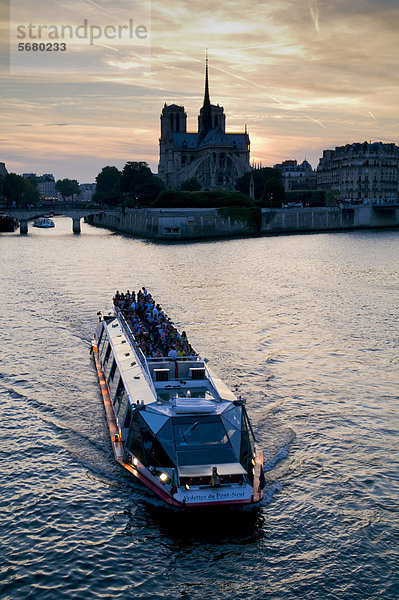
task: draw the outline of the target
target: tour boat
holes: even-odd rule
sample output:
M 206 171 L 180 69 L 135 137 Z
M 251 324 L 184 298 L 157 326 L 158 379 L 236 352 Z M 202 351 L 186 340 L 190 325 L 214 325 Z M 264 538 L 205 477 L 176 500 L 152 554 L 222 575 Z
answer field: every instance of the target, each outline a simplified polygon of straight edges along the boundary
M 116 305 L 114 312 L 106 314 L 99 312 L 99 321 L 95 337 L 91 340 L 91 347 L 100 384 L 114 455 L 118 462 L 167 504 L 177 508 L 186 508 L 218 506 L 256 506 L 262 500 L 265 482 L 262 451 L 258 449 L 246 408 L 246 401 L 233 393 L 209 368 L 206 362 L 190 348 L 192 355 L 168 356 L 148 356 L 143 351 L 129 314 Z M 136 313 L 135 322 L 142 332 L 149 324 L 139 321 Z
M 52 219 L 45 217 L 40 217 L 36 219 L 35 218 L 33 225 L 34 227 L 43 228 L 52 228 L 56 226 L 52 220 Z

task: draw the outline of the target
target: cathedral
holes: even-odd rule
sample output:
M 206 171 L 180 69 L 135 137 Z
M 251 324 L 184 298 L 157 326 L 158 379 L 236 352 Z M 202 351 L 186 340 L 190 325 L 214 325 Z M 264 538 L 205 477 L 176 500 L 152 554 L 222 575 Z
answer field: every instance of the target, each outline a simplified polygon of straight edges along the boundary
M 223 107 L 211 104 L 209 92 L 208 69 L 208 57 L 206 62 L 204 102 L 198 117 L 198 132 L 187 132 L 187 116 L 183 106 L 173 105 L 164 105 L 161 116 L 160 156 L 158 172 L 159 176 L 169 188 L 179 189 L 183 182 L 192 178 L 198 179 L 203 190 L 224 189 L 234 189 L 237 179 L 250 169 L 250 143 L 248 133 L 225 133 L 225 116 Z

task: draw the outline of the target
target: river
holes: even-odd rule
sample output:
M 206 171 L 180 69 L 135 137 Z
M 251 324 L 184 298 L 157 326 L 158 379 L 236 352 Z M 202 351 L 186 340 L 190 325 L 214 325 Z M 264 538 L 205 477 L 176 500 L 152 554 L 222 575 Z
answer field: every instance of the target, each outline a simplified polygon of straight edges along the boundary
M 2 600 L 51 599 L 246 600 L 272 599 L 329 600 L 396 600 L 399 596 L 399 492 L 398 337 L 399 231 L 376 231 L 238 239 L 192 243 L 158 244 L 83 225 L 81 235 L 72 235 L 72 220 L 58 217 L 53 231 L 30 228 L 28 235 L 0 234 L 0 357 L 0 509 L 0 596 Z M 247 398 L 248 411 L 265 454 L 267 484 L 264 501 L 258 510 L 190 515 L 168 511 L 114 461 L 96 375 L 89 354 L 88 342 L 95 328 L 98 310 L 110 310 L 114 291 L 137 290 L 144 285 L 225 382 Z

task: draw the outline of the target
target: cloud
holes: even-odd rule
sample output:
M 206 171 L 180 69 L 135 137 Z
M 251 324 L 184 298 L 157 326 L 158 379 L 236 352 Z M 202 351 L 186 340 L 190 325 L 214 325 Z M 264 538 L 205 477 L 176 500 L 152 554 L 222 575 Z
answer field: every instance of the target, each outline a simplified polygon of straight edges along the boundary
M 396 0 L 337 0 L 330 2 L 315 0 L 270 0 L 266 3 L 253 0 L 232 0 L 226 4 L 205 0 L 172 0 L 168 3 L 152 0 L 152 46 L 151 61 L 135 53 L 134 48 L 96 48 L 96 63 L 101 69 L 91 70 L 95 64 L 82 44 L 73 48 L 75 64 L 82 67 L 68 74 L 54 68 L 53 73 L 21 76 L 0 72 L 3 91 L 0 123 L 4 137 L 15 142 L 1 143 L 1 155 L 19 164 L 25 160 L 33 167 L 31 149 L 40 154 L 47 173 L 53 163 L 60 170 L 55 176 L 93 180 L 98 166 L 135 158 L 148 160 L 154 170 L 158 160 L 159 115 L 164 102 L 185 105 L 190 129 L 196 129 L 198 111 L 202 103 L 205 47 L 209 47 L 211 99 L 225 107 L 228 130 L 240 131 L 248 124 L 253 156 L 265 164 L 273 164 L 288 157 L 311 160 L 314 165 L 324 149 L 342 143 L 367 139 L 395 139 L 399 132 L 397 113 L 399 76 L 395 51 L 399 26 L 399 6 Z M 84 17 L 121 21 L 126 17 L 126 1 L 116 0 L 111 4 L 105 0 L 74 0 L 60 6 L 60 16 L 73 13 L 80 22 Z
M 318 0 L 310 0 L 309 3 L 309 9 L 311 17 L 314 23 L 315 30 L 318 34 L 320 32 L 319 25 L 319 9 Z

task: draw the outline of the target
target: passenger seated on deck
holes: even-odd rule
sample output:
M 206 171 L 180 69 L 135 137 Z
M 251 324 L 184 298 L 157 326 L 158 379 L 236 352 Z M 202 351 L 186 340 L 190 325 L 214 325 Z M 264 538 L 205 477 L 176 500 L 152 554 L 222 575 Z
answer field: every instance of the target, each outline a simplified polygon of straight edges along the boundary
M 173 323 L 162 309 L 160 305 L 155 303 L 151 295 L 144 288 L 136 293 L 127 291 L 126 294 L 119 294 L 119 290 L 115 295 L 116 305 L 118 303 L 132 329 L 133 334 L 138 345 L 147 356 L 166 356 L 172 348 L 172 356 L 176 351 L 176 356 L 197 355 L 189 343 L 185 331 L 180 335 Z
M 176 348 L 171 347 L 168 353 L 168 356 L 174 360 L 177 356 L 177 352 Z

